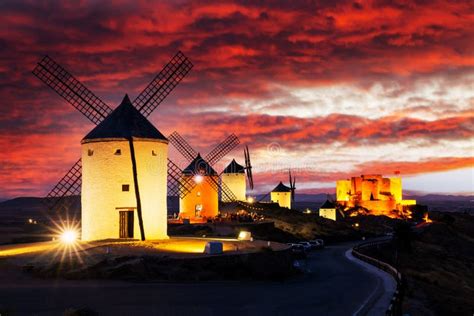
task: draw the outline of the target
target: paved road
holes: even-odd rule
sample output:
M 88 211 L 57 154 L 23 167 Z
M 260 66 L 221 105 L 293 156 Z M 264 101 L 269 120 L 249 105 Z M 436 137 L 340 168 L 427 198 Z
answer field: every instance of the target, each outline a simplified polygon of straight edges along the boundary
M 354 244 L 344 244 L 331 247 L 312 253 L 306 263 L 306 267 L 310 272 L 304 276 L 287 282 L 233 282 L 187 283 L 180 284 L 170 283 L 138 283 L 87 281 L 73 281 L 31 280 L 26 277 L 15 278 L 15 282 L 8 282 L 3 276 L 0 285 L 0 307 L 11 309 L 14 315 L 62 315 L 64 310 L 70 307 L 86 306 L 103 315 L 240 315 L 353 315 L 369 297 L 382 290 L 380 277 L 370 272 L 346 258 L 344 253 Z

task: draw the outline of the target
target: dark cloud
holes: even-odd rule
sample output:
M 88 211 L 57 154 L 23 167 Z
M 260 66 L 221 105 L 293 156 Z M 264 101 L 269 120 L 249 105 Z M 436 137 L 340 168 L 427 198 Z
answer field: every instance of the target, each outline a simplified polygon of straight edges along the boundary
M 312 143 L 329 144 L 336 141 L 353 146 L 366 146 L 375 142 L 403 142 L 412 139 L 422 139 L 429 143 L 440 140 L 451 141 L 472 137 L 472 113 L 459 108 L 459 98 L 450 95 L 451 88 L 471 85 L 474 71 L 472 17 L 474 9 L 470 1 L 267 1 L 210 1 L 184 1 L 163 3 L 110 1 L 71 3 L 62 2 L 2 1 L 0 5 L 0 133 L 3 148 L 9 147 L 9 153 L 0 163 L 24 171 L 15 190 L 10 189 L 14 172 L 0 175 L 0 197 L 13 195 L 29 179 L 44 179 L 31 181 L 30 193 L 41 192 L 76 158 L 71 153 L 78 152 L 78 141 L 92 126 L 89 122 L 32 76 L 31 71 L 42 55 L 49 54 L 114 108 L 126 92 L 136 96 L 177 50 L 181 48 L 193 61 L 196 67 L 152 116 L 152 120 L 166 131 L 179 130 L 193 135 L 190 129 L 199 126 L 208 134 L 204 146 L 211 146 L 231 129 L 247 142 L 255 143 L 257 147 L 274 140 L 290 141 L 294 149 L 309 147 Z M 345 85 L 358 88 L 363 93 L 375 85 L 388 86 L 395 81 L 398 87 L 383 90 L 384 96 L 399 100 L 423 78 L 441 78 L 445 81 L 437 96 L 429 95 L 407 100 L 406 112 L 430 112 L 437 118 L 431 121 L 412 118 L 399 111 L 391 117 L 372 118 L 336 113 L 303 118 L 263 115 L 258 111 L 249 115 L 248 104 L 259 103 L 260 109 L 278 113 L 292 106 L 305 107 L 319 106 L 292 96 L 291 89 Z M 62 149 L 53 158 L 48 153 L 48 147 L 39 138 L 58 145 Z M 54 167 L 47 179 L 37 176 Z

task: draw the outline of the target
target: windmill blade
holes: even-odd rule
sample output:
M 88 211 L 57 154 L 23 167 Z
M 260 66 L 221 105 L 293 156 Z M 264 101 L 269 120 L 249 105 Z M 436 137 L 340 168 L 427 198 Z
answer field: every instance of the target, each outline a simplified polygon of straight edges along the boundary
M 171 144 L 190 162 L 196 158 L 198 154 L 190 145 L 180 134 L 175 131 L 173 133 L 168 136 L 168 139 Z
M 240 140 L 238 138 L 235 134 L 231 134 L 231 135 L 227 137 L 224 141 L 215 147 L 204 159 L 206 161 L 212 166 L 216 163 L 231 151 L 239 144 L 240 144 Z
M 191 181 L 187 181 L 183 182 L 182 180 L 182 170 L 173 162 L 168 158 L 167 168 L 168 172 L 168 180 L 167 184 L 168 192 L 167 196 L 178 196 L 181 198 L 183 198 L 192 191 L 193 187 Z
M 245 165 L 246 172 L 249 183 L 250 188 L 253 190 L 254 186 L 253 181 L 252 168 L 250 160 L 249 150 L 247 144 L 244 149 Z
M 271 192 L 268 192 L 268 193 L 261 197 L 258 201 L 259 202 L 263 201 L 266 197 L 270 196 Z
M 229 201 L 233 202 L 237 201 L 237 197 L 236 196 L 232 191 L 225 183 L 221 181 L 220 183 L 221 185 L 221 195 L 224 195 L 227 199 Z
M 249 181 L 249 186 L 252 191 L 254 188 L 254 184 L 253 180 L 252 169 L 250 168 L 248 169 L 247 170 L 247 177 Z
M 41 80 L 63 98 L 95 124 L 98 124 L 113 111 L 111 108 L 96 96 L 72 75 L 48 56 L 46 56 L 37 64 L 32 73 Z
M 192 69 L 193 65 L 181 51 L 178 52 L 164 67 L 160 72 L 140 94 L 133 102 L 134 107 L 139 110 L 141 114 L 146 117 L 150 115 L 156 108 L 188 73 Z
M 289 170 L 289 180 L 291 192 L 291 195 L 292 201 L 295 201 L 295 188 L 296 190 L 295 186 L 296 176 L 295 178 L 294 176 L 292 180 L 291 170 Z
M 212 176 L 210 177 L 206 177 L 208 182 L 215 191 L 219 193 L 219 189 L 220 187 L 221 197 L 221 201 L 224 195 L 227 200 L 228 201 L 233 202 L 237 201 L 237 197 L 235 195 L 226 184 L 221 181 L 220 182 L 213 177 Z
M 74 201 L 74 196 L 80 195 L 81 191 L 81 185 L 82 181 L 81 172 L 81 159 L 79 159 L 60 180 L 48 194 L 45 198 L 44 201 L 48 209 L 48 210 L 52 210 L 57 211 L 61 209 L 67 209 Z

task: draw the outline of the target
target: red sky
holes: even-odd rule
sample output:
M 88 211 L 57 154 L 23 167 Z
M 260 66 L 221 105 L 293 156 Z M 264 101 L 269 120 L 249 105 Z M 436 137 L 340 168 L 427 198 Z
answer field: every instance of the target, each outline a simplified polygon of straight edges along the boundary
M 381 173 L 388 175 L 399 169 L 409 189 L 425 192 L 473 193 L 474 87 L 474 4 L 470 1 L 421 1 L 299 1 L 224 1 L 217 5 L 212 1 L 179 1 L 157 4 L 147 1 L 116 1 L 112 2 L 82 1 L 78 4 L 42 3 L 35 1 L 2 1 L 0 5 L 0 137 L 0 198 L 30 195 L 43 196 L 79 157 L 81 139 L 94 125 L 30 73 L 36 64 L 46 53 L 67 69 L 113 108 L 127 92 L 134 98 L 178 50 L 182 50 L 196 65 L 187 77 L 151 116 L 151 121 L 166 135 L 177 129 L 199 151 L 206 152 L 232 131 L 250 146 L 258 192 L 268 190 L 280 180 L 286 180 L 286 170 L 291 167 L 297 174 L 297 187 L 306 192 L 326 191 L 335 185 L 335 180 L 363 173 Z M 410 181 L 434 172 L 434 183 L 410 186 Z M 242 147 L 230 154 L 243 162 Z M 456 180 L 450 189 L 445 187 L 446 179 L 455 176 Z

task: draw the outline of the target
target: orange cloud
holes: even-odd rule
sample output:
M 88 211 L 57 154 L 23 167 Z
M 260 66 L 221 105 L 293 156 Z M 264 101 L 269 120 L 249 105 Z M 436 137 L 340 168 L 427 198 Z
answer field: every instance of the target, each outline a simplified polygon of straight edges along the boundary
M 303 154 L 315 144 L 333 146 L 341 144 L 349 149 L 385 143 L 401 143 L 421 139 L 425 146 L 441 141 L 451 143 L 473 137 L 473 114 L 458 108 L 460 95 L 469 100 L 474 70 L 473 9 L 470 1 L 347 1 L 343 0 L 318 3 L 278 1 L 274 3 L 226 1 L 216 4 L 210 1 L 186 1 L 163 3 L 148 2 L 48 3 L 5 1 L 1 5 L 0 41 L 0 145 L 7 150 L 0 162 L 0 197 L 44 193 L 75 159 L 81 136 L 93 127 L 89 122 L 32 76 L 30 71 L 44 54 L 49 54 L 113 107 L 119 102 L 124 93 L 138 94 L 176 51 L 181 48 L 195 65 L 192 72 L 157 110 L 150 119 L 165 133 L 177 130 L 206 151 L 232 131 L 256 149 L 263 148 L 272 142 L 286 143 L 291 151 Z M 294 106 L 300 108 L 303 101 L 291 95 L 290 89 L 329 88 L 336 84 L 363 88 L 395 82 L 398 90 L 386 98 L 398 98 L 405 92 L 415 91 L 418 78 L 443 79 L 444 87 L 425 97 L 422 111 L 435 113 L 434 118 L 415 119 L 407 115 L 421 106 L 411 104 L 375 119 L 365 117 L 363 103 L 359 115 L 347 115 L 343 106 L 328 113 L 317 101 L 302 106 L 322 108 L 321 113 L 298 117 L 278 115 L 279 111 Z M 419 162 L 420 170 L 437 170 L 437 165 Z M 443 155 L 457 157 L 458 153 L 448 147 Z M 320 176 L 315 179 L 332 179 L 332 175 Z M 455 163 L 447 163 L 448 168 L 458 168 Z M 250 108 L 259 100 L 255 112 Z M 267 111 L 273 115 L 261 115 Z

